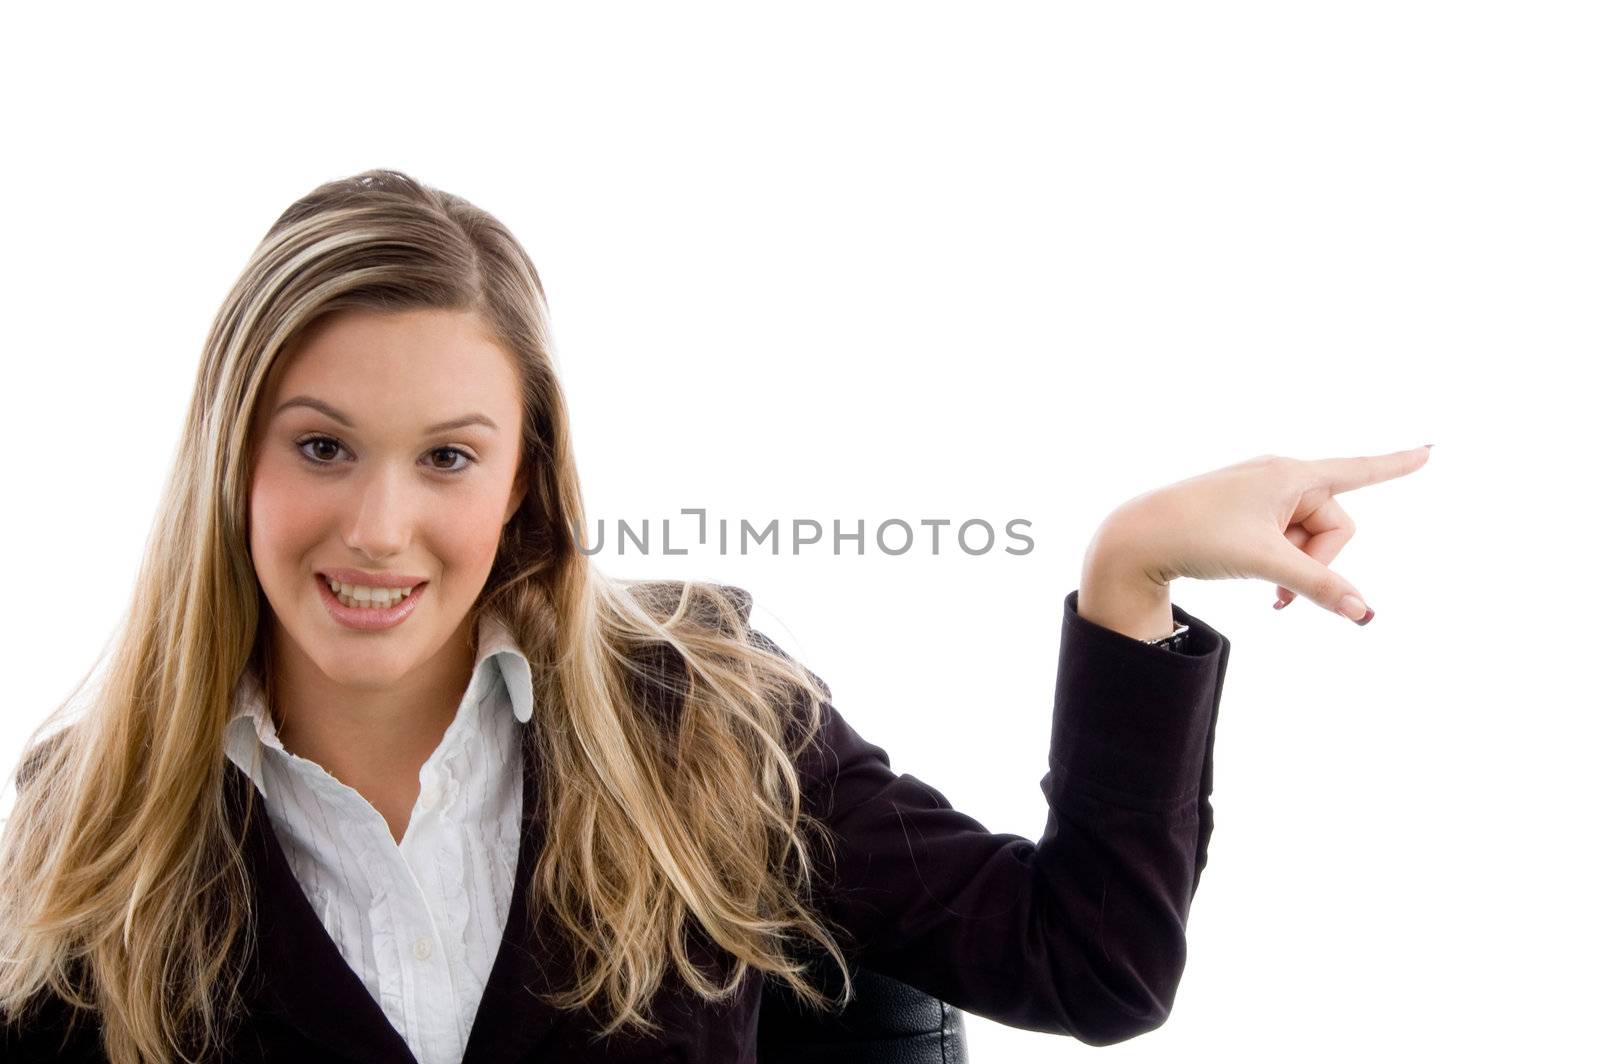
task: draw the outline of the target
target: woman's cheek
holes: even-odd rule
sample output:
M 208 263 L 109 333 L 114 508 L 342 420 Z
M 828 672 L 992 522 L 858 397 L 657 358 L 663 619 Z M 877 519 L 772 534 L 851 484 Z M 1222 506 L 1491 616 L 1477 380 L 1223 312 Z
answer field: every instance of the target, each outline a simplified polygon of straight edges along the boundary
M 457 564 L 471 573 L 475 579 L 486 579 L 495 559 L 502 531 L 501 519 L 503 515 L 504 500 L 486 493 L 480 497 L 475 497 L 465 520 L 452 521 L 453 541 L 461 547 L 455 558 Z
M 296 490 L 288 477 L 272 464 L 259 468 L 250 494 L 250 534 L 252 550 L 260 564 L 272 564 L 272 559 L 292 556 L 301 549 L 300 539 L 312 536 L 317 509 L 316 494 Z

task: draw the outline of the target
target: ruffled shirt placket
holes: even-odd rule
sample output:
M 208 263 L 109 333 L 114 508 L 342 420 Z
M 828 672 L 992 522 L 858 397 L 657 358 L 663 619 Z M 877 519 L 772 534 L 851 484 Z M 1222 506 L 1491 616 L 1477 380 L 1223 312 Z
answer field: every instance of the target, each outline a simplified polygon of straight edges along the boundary
M 457 714 L 419 773 L 420 791 L 402 838 L 397 845 L 383 816 L 361 795 L 314 762 L 289 753 L 279 741 L 255 676 L 242 678 L 227 741 L 227 755 L 256 782 L 292 870 L 337 947 L 422 1064 L 460 1061 L 504 926 L 512 886 L 521 802 L 518 722 L 531 718 L 531 685 L 525 659 L 503 627 L 491 625 L 480 631 L 480 659 Z M 232 724 L 247 718 L 253 727 Z

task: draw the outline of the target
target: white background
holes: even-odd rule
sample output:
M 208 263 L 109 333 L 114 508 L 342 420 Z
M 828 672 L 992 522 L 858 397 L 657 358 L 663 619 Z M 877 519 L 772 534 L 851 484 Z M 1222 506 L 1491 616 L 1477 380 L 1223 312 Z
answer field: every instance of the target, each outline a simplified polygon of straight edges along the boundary
M 1573 1059 L 1593 1040 L 1596 697 L 1579 667 L 1595 643 L 1588 593 L 1594 477 L 1588 430 L 1597 342 L 1597 37 L 1592 6 L 1542 3 L 833 4 L 257 5 L 251 10 L 34 6 L 11 13 L 0 78 L 5 104 L 5 414 L 10 436 L 0 768 L 93 663 L 120 621 L 215 308 L 278 211 L 322 180 L 389 165 L 489 208 L 525 242 L 547 285 L 590 518 L 660 521 L 692 506 L 735 520 L 1029 519 L 1031 554 L 885 553 L 597 557 L 614 576 L 708 577 L 752 590 L 761 626 L 823 676 L 857 729 L 992 830 L 1037 837 L 1062 606 L 1100 519 L 1131 495 L 1265 452 L 1314 459 L 1438 445 L 1422 471 L 1340 497 L 1361 530 L 1335 563 L 1377 611 L 1361 628 L 1303 599 L 1277 613 L 1270 583 L 1178 581 L 1173 599 L 1233 640 L 1215 752 L 1216 832 L 1190 922 L 1188 969 L 1166 1026 L 1100 1053 L 1118 1060 Z M 1064 1060 L 1089 1047 L 967 1016 L 974 1062 Z

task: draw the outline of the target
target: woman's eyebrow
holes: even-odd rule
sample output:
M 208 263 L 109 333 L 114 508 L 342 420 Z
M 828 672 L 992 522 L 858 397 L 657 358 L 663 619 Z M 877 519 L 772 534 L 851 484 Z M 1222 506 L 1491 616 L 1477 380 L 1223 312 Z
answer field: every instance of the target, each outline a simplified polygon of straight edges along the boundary
M 318 399 L 304 395 L 293 397 L 280 404 L 271 416 L 275 418 L 286 410 L 293 407 L 306 407 L 320 412 L 332 419 L 349 428 L 355 429 L 355 423 L 350 417 L 334 407 Z M 430 426 L 424 430 L 428 434 L 447 431 L 475 424 L 480 424 L 498 432 L 498 426 L 492 419 L 480 413 L 472 413 Z

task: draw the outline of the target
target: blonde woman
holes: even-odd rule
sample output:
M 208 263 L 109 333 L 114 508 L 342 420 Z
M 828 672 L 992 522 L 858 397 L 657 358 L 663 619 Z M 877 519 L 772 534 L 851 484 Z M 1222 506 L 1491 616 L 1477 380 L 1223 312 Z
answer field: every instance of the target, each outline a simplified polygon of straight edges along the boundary
M 45 721 L 14 772 L 17 800 L 0 845 L 0 1005 L 6 1061 L 340 1060 L 382 1062 L 754 1061 L 757 1006 L 769 980 L 818 1009 L 842 1005 L 853 965 L 892 976 L 978 1015 L 1103 1046 L 1155 1028 L 1169 1015 L 1185 960 L 1185 925 L 1211 833 L 1211 753 L 1229 642 L 1169 600 L 1173 578 L 1263 577 L 1334 610 L 1356 590 L 1326 568 L 1353 529 L 1333 494 L 1419 468 L 1426 451 L 1308 463 L 1266 456 L 1131 499 L 1101 525 L 1066 604 L 1041 840 L 987 832 L 857 734 L 832 706 L 827 686 L 749 626 L 750 596 L 720 584 L 614 582 L 589 562 L 574 531 L 586 527 L 541 282 L 524 248 L 484 210 L 393 171 L 375 170 L 315 188 L 273 224 L 219 312 L 206 343 L 180 448 L 110 664 L 78 719 Z M 847 976 L 840 1001 L 815 988 L 818 962 Z

